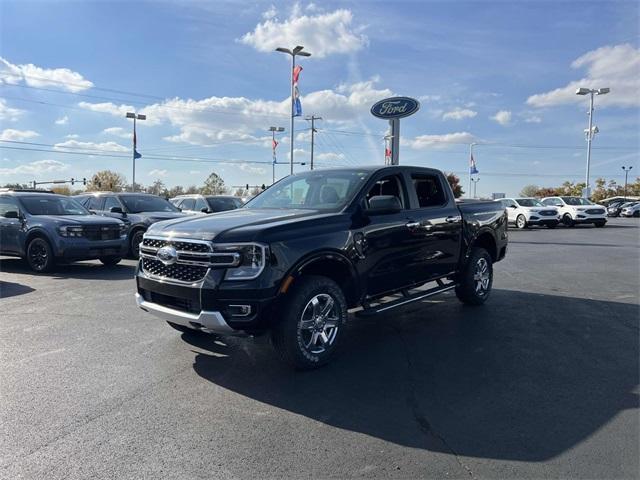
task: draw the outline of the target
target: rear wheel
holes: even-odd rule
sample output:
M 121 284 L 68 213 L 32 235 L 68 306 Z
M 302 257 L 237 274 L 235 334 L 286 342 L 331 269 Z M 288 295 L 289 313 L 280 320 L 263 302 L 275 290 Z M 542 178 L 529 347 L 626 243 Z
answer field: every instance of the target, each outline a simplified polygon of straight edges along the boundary
M 122 259 L 121 257 L 117 256 L 104 256 L 106 257 L 101 257 L 99 260 L 106 266 L 114 266 L 118 264 Z
M 575 225 L 575 223 L 570 214 L 566 213 L 562 218 L 562 221 L 564 225 L 570 227 L 574 227 Z
M 271 332 L 272 344 L 282 360 L 297 369 L 304 370 L 317 368 L 329 362 L 336 350 L 347 316 L 347 304 L 343 292 L 334 281 L 326 277 L 309 275 L 299 278 L 295 283 L 282 309 L 284 316 Z
M 526 219 L 524 215 L 518 215 L 517 219 L 516 220 L 516 225 L 518 229 L 523 229 L 527 228 L 527 223 Z
M 41 273 L 50 271 L 53 269 L 55 262 L 53 257 L 53 253 L 48 241 L 45 238 L 37 237 L 32 239 L 27 246 L 26 253 L 26 259 L 30 267 L 34 272 Z
M 455 291 L 458 298 L 462 303 L 469 305 L 481 305 L 488 299 L 491 291 L 493 278 L 492 259 L 488 252 L 482 248 L 474 248 L 460 278 L 460 282 Z
M 143 230 L 137 230 L 133 232 L 133 233 L 130 239 L 130 253 L 133 259 L 139 259 L 139 247 L 142 242 L 143 238 L 144 232 Z

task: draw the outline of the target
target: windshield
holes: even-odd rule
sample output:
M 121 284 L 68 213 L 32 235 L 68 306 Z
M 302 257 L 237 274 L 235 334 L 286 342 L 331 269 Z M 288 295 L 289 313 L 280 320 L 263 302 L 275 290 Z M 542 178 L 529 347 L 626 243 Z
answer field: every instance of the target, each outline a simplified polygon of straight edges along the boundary
M 148 195 L 122 195 L 120 198 L 124 204 L 128 212 L 132 213 L 151 212 L 179 212 L 180 210 L 168 201 L 159 197 Z
M 530 198 L 518 198 L 514 200 L 521 206 L 524 207 L 543 207 L 545 206 L 541 202 L 536 199 Z
M 275 208 L 282 209 L 304 209 L 337 210 L 344 207 L 353 197 L 369 176 L 369 172 L 360 170 L 350 171 L 316 171 L 287 177 L 275 184 L 247 203 L 244 208 L 257 209 Z
M 206 199 L 208 204 L 210 208 L 213 212 L 217 212 L 231 210 L 238 208 L 242 206 L 242 200 L 238 198 L 222 197 L 207 197 Z
M 594 205 L 594 203 L 593 203 L 587 199 L 583 198 L 575 197 L 561 197 L 566 204 L 569 205 L 575 206 L 586 205 Z
M 54 196 L 44 196 L 29 196 L 21 197 L 20 199 L 25 209 L 32 215 L 91 215 L 80 203 L 75 200 L 70 198 Z

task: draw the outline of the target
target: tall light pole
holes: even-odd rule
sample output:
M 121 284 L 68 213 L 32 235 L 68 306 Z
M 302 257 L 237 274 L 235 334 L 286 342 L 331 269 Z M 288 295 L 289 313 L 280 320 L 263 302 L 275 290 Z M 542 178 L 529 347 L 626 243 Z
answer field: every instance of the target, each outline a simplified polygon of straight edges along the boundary
M 303 51 L 304 47 L 302 46 L 297 46 L 291 50 L 280 47 L 276 48 L 276 51 L 288 54 L 291 56 L 291 109 L 290 132 L 290 174 L 293 174 L 294 150 L 294 129 L 295 107 L 294 77 L 295 63 L 295 57 L 297 56 L 310 57 L 311 53 Z
M 268 130 L 272 132 L 272 184 L 275 183 L 275 166 L 277 162 L 276 153 L 276 149 L 275 132 L 282 132 L 285 130 L 284 127 L 277 127 L 271 126 Z
M 311 121 L 311 141 L 310 164 L 310 170 L 314 170 L 314 136 L 317 131 L 315 128 L 315 120 L 322 120 L 322 117 L 314 116 L 316 115 L 306 116 L 304 120 Z
M 476 192 L 477 186 L 477 184 L 480 180 L 480 178 L 474 178 L 476 179 L 472 179 L 473 185 L 473 198 L 475 199 L 477 196 Z
M 133 118 L 133 131 L 132 154 L 132 160 L 133 164 L 132 171 L 132 192 L 135 192 L 135 162 L 137 158 L 141 158 L 141 155 L 137 152 L 136 126 L 136 120 L 146 120 L 146 115 L 142 114 L 138 114 L 131 112 L 126 112 L 126 118 Z
M 475 161 L 473 155 L 473 147 L 478 144 L 474 142 L 475 143 L 470 143 L 469 147 L 470 147 L 469 171 L 469 190 L 468 195 L 471 196 L 472 177 L 473 173 L 477 173 L 477 171 L 475 165 Z
M 593 128 L 594 95 L 604 95 L 610 92 L 609 88 L 590 89 L 581 87 L 576 90 L 576 95 L 590 95 L 590 101 L 588 115 L 589 117 L 588 128 L 586 132 L 587 142 L 587 163 L 586 170 L 585 189 L 583 192 L 583 197 L 588 198 L 590 197 L 590 171 L 591 149 L 593 137 L 596 133 Z
M 631 166 L 627 167 L 623 166 L 621 167 L 625 173 L 624 195 L 624 199 L 626 203 L 627 197 L 626 199 L 627 187 L 628 173 L 633 167 Z

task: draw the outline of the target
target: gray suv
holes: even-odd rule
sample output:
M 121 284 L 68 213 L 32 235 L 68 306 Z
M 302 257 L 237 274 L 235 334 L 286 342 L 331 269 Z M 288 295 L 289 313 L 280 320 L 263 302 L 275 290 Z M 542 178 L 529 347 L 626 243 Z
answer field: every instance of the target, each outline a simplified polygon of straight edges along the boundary
M 116 265 L 127 251 L 126 234 L 127 225 L 116 219 L 95 216 L 72 198 L 43 191 L 33 191 L 0 189 L 0 254 L 24 258 L 34 272 L 44 272 L 52 270 L 56 263 L 79 260 L 100 259 L 104 265 Z
M 165 199 L 155 195 L 143 193 L 109 192 L 90 192 L 73 197 L 92 213 L 104 216 L 116 218 L 124 222 L 127 226 L 127 235 L 128 253 L 135 259 L 139 259 L 139 246 L 142 240 L 144 233 L 150 225 L 158 221 L 172 219 L 186 215 Z

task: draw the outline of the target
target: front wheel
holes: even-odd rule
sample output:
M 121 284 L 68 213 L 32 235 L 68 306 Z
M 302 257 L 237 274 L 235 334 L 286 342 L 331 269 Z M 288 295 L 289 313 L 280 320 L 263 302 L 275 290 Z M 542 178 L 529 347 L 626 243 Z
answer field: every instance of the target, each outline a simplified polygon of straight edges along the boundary
M 491 292 L 493 276 L 492 259 L 488 252 L 482 248 L 474 248 L 471 253 L 470 257 L 460 277 L 460 282 L 455 291 L 458 298 L 462 303 L 469 305 L 480 305 L 486 302 Z
M 562 221 L 565 226 L 569 227 L 573 227 L 575 226 L 575 222 L 572 218 L 570 214 L 566 214 L 562 217 Z
M 55 263 L 51 247 L 49 243 L 45 238 L 37 237 L 32 239 L 27 246 L 26 253 L 26 259 L 30 267 L 34 272 L 39 273 L 47 272 L 52 270 Z
M 606 222 L 596 222 L 595 225 L 595 227 L 600 228 L 604 227 Z
M 524 215 L 519 215 L 516 220 L 516 225 L 518 229 L 523 229 L 527 228 L 527 223 L 526 219 Z
M 142 242 L 144 234 L 144 230 L 136 230 L 131 237 L 130 242 L 130 251 L 131 257 L 135 259 L 139 259 L 139 247 Z
M 282 319 L 275 326 L 271 333 L 272 344 L 282 360 L 297 369 L 302 370 L 317 368 L 329 362 L 336 350 L 347 315 L 347 304 L 343 292 L 336 282 L 326 277 L 309 275 L 301 277 L 295 282 L 281 311 L 285 312 Z

